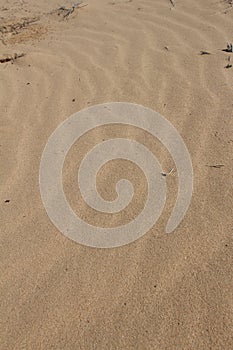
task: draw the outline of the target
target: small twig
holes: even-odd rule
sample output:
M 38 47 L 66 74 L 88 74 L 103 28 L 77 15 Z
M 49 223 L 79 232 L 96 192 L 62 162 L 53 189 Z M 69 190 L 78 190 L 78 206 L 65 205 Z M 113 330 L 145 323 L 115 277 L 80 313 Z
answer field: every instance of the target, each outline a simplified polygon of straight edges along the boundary
M 206 51 L 200 51 L 200 55 L 209 55 L 212 54 Z
M 218 164 L 216 165 L 206 165 L 207 167 L 214 168 L 220 168 L 225 166 L 222 164 Z
M 69 16 L 73 13 L 75 8 L 73 6 L 72 8 L 67 10 L 67 13 L 63 15 L 63 18 L 67 18 Z
M 0 58 L 0 63 L 12 62 L 11 63 L 13 64 L 15 60 L 22 57 L 26 55 L 25 53 L 18 53 L 20 54 L 15 53 L 12 55 L 8 55 L 5 57 Z
M 18 32 L 16 31 L 25 28 L 31 24 L 36 22 L 41 18 L 37 17 L 34 17 L 36 18 L 26 19 L 22 22 L 20 22 L 13 24 L 4 25 L 0 27 L 0 32 L 3 34 Z
M 173 172 L 174 172 L 174 168 L 172 168 L 168 173 L 162 172 L 161 175 L 165 177 L 169 175 Z
M 233 53 L 233 47 L 232 43 L 227 43 L 227 48 L 226 49 L 222 49 L 222 51 L 230 53 Z
M 81 6 L 80 5 L 82 4 L 82 0 L 81 2 L 76 3 L 70 8 L 72 9 L 68 9 L 67 13 L 62 17 L 65 18 L 66 18 L 72 14 L 76 8 L 81 8 L 86 6 L 89 4 L 85 4 Z
M 175 4 L 173 0 L 170 0 L 170 4 L 171 3 L 174 8 L 175 6 Z
M 70 7 L 72 8 L 66 8 L 65 6 L 61 6 L 61 7 L 55 10 L 53 10 L 48 14 L 52 14 L 57 12 L 59 16 L 63 11 L 65 11 L 65 14 L 63 14 L 63 19 L 67 18 L 76 10 L 74 9 L 78 9 L 86 6 L 89 4 L 85 4 L 81 6 L 80 6 L 82 3 L 82 1 L 75 3 Z
M 231 59 L 231 56 L 228 56 L 227 61 L 228 63 L 224 68 L 228 69 L 232 67 L 232 64 L 230 63 Z
M 50 10 L 49 14 L 52 14 L 56 12 L 65 10 L 65 7 L 63 6 L 59 8 L 51 11 Z

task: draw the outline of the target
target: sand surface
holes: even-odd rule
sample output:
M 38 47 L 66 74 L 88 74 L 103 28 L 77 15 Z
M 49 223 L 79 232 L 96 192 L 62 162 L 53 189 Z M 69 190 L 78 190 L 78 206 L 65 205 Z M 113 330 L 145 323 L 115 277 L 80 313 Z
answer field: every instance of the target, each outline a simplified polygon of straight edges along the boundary
M 223 68 L 233 60 L 233 55 L 222 51 L 233 38 L 231 1 L 209 0 L 174 0 L 174 8 L 169 0 L 87 0 L 88 6 L 78 9 L 65 20 L 55 12 L 49 13 L 63 5 L 71 7 L 72 1 L 0 0 L 0 56 L 23 52 L 27 55 L 12 62 L 0 64 L 0 261 L 0 350 L 43 349 L 89 350 L 94 349 L 222 350 L 233 349 L 233 263 L 232 214 L 233 78 L 233 68 Z M 50 221 L 41 202 L 38 177 L 41 155 L 48 138 L 58 125 L 72 114 L 89 106 L 110 101 L 123 101 L 137 103 L 151 108 L 165 116 L 177 129 L 185 141 L 192 159 L 194 172 L 194 190 L 191 205 L 183 221 L 172 234 L 167 235 L 164 230 L 177 194 L 177 172 L 167 177 L 168 195 L 165 209 L 155 226 L 143 237 L 131 244 L 115 249 L 95 249 L 80 245 L 66 238 Z M 125 131 L 108 127 L 94 130 L 81 139 L 78 149 L 74 146 L 69 153 L 64 168 L 64 188 L 71 204 L 77 214 L 94 225 L 108 223 L 110 227 L 127 223 L 139 213 L 145 200 L 146 188 L 144 175 L 130 164 L 113 162 L 104 168 L 97 183 L 99 191 L 108 199 L 113 199 L 115 192 L 111 185 L 112 177 L 128 176 L 136 186 L 135 198 L 125 213 L 108 215 L 100 214 L 87 207 L 76 188 L 76 167 L 90 145 Z M 156 154 L 165 171 L 169 171 L 174 165 L 171 157 L 161 144 L 147 136 L 146 143 Z M 129 128 L 125 135 L 139 141 L 146 138 L 139 130 Z M 208 51 L 211 55 L 199 55 L 201 50 Z

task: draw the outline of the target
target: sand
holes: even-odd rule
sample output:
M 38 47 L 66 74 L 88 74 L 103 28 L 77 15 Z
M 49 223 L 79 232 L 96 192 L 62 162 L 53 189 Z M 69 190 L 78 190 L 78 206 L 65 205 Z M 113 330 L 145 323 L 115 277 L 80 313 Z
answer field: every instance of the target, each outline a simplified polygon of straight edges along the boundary
M 0 65 L 0 179 L 0 240 L 0 287 L 0 350 L 43 349 L 123 349 L 184 350 L 233 349 L 233 302 L 232 177 L 232 153 L 233 137 L 232 100 L 233 68 L 224 68 L 232 55 L 220 50 L 233 40 L 232 11 L 228 1 L 199 0 L 174 0 L 174 8 L 169 0 L 87 0 L 88 6 L 76 10 L 66 20 L 51 11 L 63 5 L 71 7 L 72 1 L 10 1 L 0 0 L 0 26 L 19 23 L 34 19 L 34 23 L 1 35 L 0 54 L 26 53 L 24 57 Z M 38 178 L 41 155 L 49 136 L 59 124 L 72 114 L 89 106 L 111 101 L 124 101 L 140 104 L 159 112 L 175 126 L 186 143 L 192 159 L 194 172 L 194 190 L 190 207 L 184 219 L 176 230 L 169 235 L 164 231 L 177 195 L 177 172 L 167 177 L 168 195 L 166 207 L 159 220 L 149 232 L 134 243 L 114 249 L 96 249 L 83 246 L 68 239 L 51 223 L 41 201 Z M 95 213 L 80 200 L 75 180 L 75 168 L 90 144 L 118 133 L 111 127 L 92 131 L 82 140 L 79 148 L 72 148 L 64 168 L 64 188 L 72 206 L 80 216 L 94 224 L 114 226 L 126 223 L 140 212 L 146 189 L 144 176 L 130 164 L 109 164 L 102 174 L 110 184 L 112 174 L 123 168 L 123 175 L 128 174 L 137 187 L 134 201 L 123 215 L 102 216 Z M 158 141 L 147 138 L 147 144 L 155 152 L 165 171 L 170 171 L 174 161 Z M 107 184 L 99 179 L 98 190 L 110 199 L 115 195 L 112 188 L 104 194 Z M 137 129 L 129 129 L 126 134 L 139 141 L 144 138 Z M 199 55 L 201 50 L 208 51 L 211 55 Z

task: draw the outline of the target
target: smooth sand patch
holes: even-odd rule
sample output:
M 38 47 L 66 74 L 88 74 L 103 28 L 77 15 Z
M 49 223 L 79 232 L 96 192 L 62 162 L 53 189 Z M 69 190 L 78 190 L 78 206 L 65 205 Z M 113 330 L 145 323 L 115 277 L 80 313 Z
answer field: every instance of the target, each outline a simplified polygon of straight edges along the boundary
M 0 207 L 0 262 L 1 299 L 0 308 L 0 346 L 2 350 L 19 349 L 154 349 L 159 350 L 188 349 L 231 349 L 233 341 L 233 291 L 232 190 L 232 96 L 233 68 L 224 68 L 233 54 L 220 51 L 233 39 L 231 5 L 225 1 L 199 0 L 177 0 L 173 9 L 170 0 L 87 0 L 88 6 L 77 10 L 66 20 L 51 11 L 63 5 L 70 8 L 72 1 L 0 1 L 0 27 L 38 17 L 38 21 L 14 32 L 0 33 L 0 54 L 27 53 L 24 57 L 0 65 Z M 48 219 L 40 198 L 38 177 L 41 154 L 48 138 L 58 125 L 72 114 L 88 106 L 111 101 L 123 101 L 137 103 L 153 109 L 165 116 L 177 129 L 187 145 L 193 162 L 195 187 L 190 208 L 180 226 L 170 235 L 165 234 L 165 227 L 177 196 L 177 176 L 175 172 L 167 177 L 168 195 L 165 209 L 156 225 L 143 237 L 130 245 L 110 250 L 98 250 L 79 245 L 65 238 Z M 114 190 L 110 187 L 106 194 L 106 185 L 101 176 L 110 184 L 112 171 L 116 178 L 128 171 L 137 188 L 134 201 L 125 213 L 108 219 L 110 225 L 125 223 L 140 212 L 147 190 L 145 179 L 138 169 L 129 164 L 111 162 L 100 172 L 97 184 L 100 193 L 107 198 L 114 198 Z M 74 176 L 75 166 L 80 160 L 80 153 L 74 145 L 65 164 L 64 173 L 64 188 L 75 211 L 80 213 L 84 219 L 104 225 L 105 221 L 86 207 L 78 198 Z M 156 154 L 165 172 L 175 167 L 172 158 L 160 143 L 134 128 L 130 128 L 123 134 L 147 144 Z M 85 153 L 91 143 L 110 138 L 120 132 L 120 127 L 97 129 L 82 138 L 79 150 Z M 200 50 L 209 51 L 211 55 L 200 55 Z

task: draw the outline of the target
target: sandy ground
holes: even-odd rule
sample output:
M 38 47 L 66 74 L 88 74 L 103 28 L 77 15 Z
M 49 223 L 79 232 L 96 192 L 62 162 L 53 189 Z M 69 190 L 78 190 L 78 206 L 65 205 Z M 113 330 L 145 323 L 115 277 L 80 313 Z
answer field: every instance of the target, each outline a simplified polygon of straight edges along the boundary
M 229 55 L 233 63 L 233 55 L 221 51 L 233 38 L 231 1 L 207 0 L 174 0 L 174 8 L 169 0 L 87 0 L 88 6 L 75 11 L 65 20 L 55 12 L 49 13 L 62 5 L 71 6 L 72 1 L 0 0 L 0 56 L 23 52 L 25 56 L 14 61 L 0 64 L 0 221 L 1 240 L 0 249 L 0 299 L 0 350 L 43 349 L 125 349 L 188 350 L 233 349 L 233 293 L 232 186 L 233 68 L 225 68 Z M 112 101 L 124 101 L 137 103 L 156 110 L 173 123 L 185 141 L 193 162 L 195 186 L 190 208 L 181 224 L 172 234 L 167 235 L 164 230 L 177 194 L 177 174 L 168 177 L 168 196 L 166 208 L 156 225 L 138 241 L 123 247 L 108 250 L 88 248 L 65 238 L 50 221 L 41 202 L 38 178 L 40 158 L 48 138 L 58 125 L 73 113 L 95 104 Z M 95 213 L 82 202 L 75 190 L 74 166 L 82 157 L 89 143 L 121 132 L 111 127 L 93 131 L 80 141 L 79 153 L 73 146 L 64 168 L 64 189 L 73 207 L 85 220 L 102 225 L 108 220 L 110 226 L 126 223 L 140 211 L 145 195 L 145 184 L 141 174 L 129 164 L 109 165 L 102 174 L 111 183 L 111 172 L 126 167 L 123 173 L 138 185 L 134 202 L 126 213 L 105 218 Z M 166 172 L 173 167 L 173 160 L 158 142 L 147 137 L 147 145 L 154 151 Z M 143 137 L 138 130 L 129 129 L 126 134 L 140 141 Z M 103 180 L 98 182 L 100 192 L 107 187 Z M 201 50 L 208 51 L 211 55 L 199 55 Z

